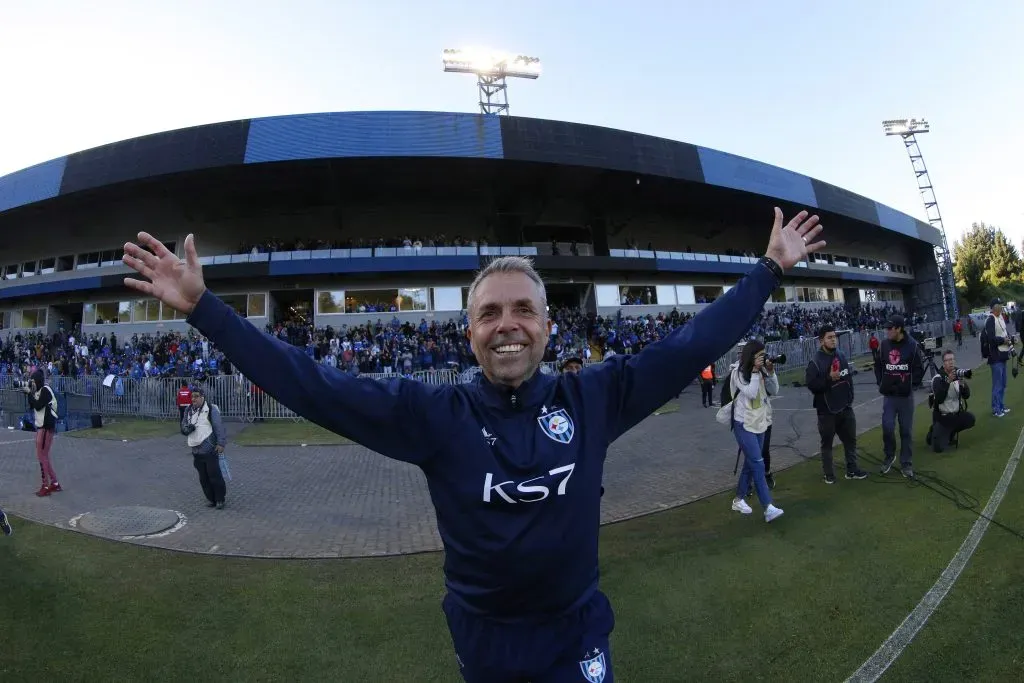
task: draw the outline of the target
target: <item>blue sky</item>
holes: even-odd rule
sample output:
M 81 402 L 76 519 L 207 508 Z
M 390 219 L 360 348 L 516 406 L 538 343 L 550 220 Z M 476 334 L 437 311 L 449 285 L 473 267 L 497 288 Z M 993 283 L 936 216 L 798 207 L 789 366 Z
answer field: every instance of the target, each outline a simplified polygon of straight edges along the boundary
M 910 116 L 927 117 L 933 132 L 919 137 L 951 241 L 975 220 L 1002 226 L 1020 249 L 1024 235 L 1024 174 L 1017 160 L 1024 152 L 1024 134 L 1017 125 L 1024 107 L 1024 1 L 994 0 L 975 3 L 909 0 L 894 4 L 871 0 L 841 3 L 786 0 L 717 2 L 519 0 L 501 3 L 377 0 L 373 2 L 180 0 L 174 2 L 37 0 L 30 3 L 0 2 L 0 56 L 4 69 L 0 115 L 0 175 L 63 154 L 138 135 L 222 120 L 315 111 L 374 110 L 477 110 L 474 78 L 441 72 L 442 48 L 477 45 L 540 56 L 545 71 L 539 80 L 510 82 L 509 97 L 512 114 L 609 126 L 696 143 L 785 167 L 850 189 L 923 219 L 925 214 L 902 143 L 881 133 L 882 119 Z

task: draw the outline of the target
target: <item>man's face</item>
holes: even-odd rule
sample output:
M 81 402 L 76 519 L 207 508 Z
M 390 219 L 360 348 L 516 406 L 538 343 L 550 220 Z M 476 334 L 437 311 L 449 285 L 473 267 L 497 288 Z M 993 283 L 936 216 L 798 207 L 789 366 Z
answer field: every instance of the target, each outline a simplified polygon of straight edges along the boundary
M 194 392 L 191 397 L 191 402 L 193 407 L 197 408 L 197 409 L 202 407 L 204 401 L 204 397 L 200 394 Z
M 887 327 L 886 330 L 887 338 L 891 341 L 897 341 L 900 333 L 900 328 L 896 327 Z
M 573 362 L 569 362 L 564 366 L 563 371 L 565 373 L 577 373 L 581 371 L 582 367 L 579 363 Z
M 943 358 L 943 365 L 944 371 L 948 373 L 952 371 L 955 367 L 955 354 L 946 354 Z
M 996 316 L 1001 316 L 1003 311 L 1003 306 L 998 304 L 991 308 L 993 314 Z
M 822 346 L 825 350 L 829 351 L 833 351 L 837 346 L 837 336 L 834 330 L 826 333 L 822 340 Z
M 534 374 L 541 362 L 551 327 L 538 287 L 528 276 L 522 273 L 495 273 L 481 281 L 474 292 L 473 308 L 469 311 L 469 328 L 467 332 L 473 352 L 485 375 L 491 382 L 515 387 Z

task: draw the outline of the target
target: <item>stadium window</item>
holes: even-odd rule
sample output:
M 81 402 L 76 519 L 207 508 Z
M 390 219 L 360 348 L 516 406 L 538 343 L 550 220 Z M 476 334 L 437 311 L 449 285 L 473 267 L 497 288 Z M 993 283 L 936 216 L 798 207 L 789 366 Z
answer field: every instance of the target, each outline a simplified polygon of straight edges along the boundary
M 772 293 L 771 297 L 771 301 L 777 303 L 785 303 L 787 300 L 787 295 L 789 288 L 780 288 L 775 289 Z
M 228 305 L 239 315 L 243 317 L 247 317 L 247 294 L 229 294 L 219 297 Z
M 98 266 L 100 257 L 99 252 L 90 252 L 92 253 L 79 254 L 76 266 L 76 269 L 90 268 Z
M 153 299 L 141 299 L 134 302 L 134 309 L 132 318 L 133 322 L 155 322 L 160 320 L 160 301 Z
M 4 270 L 4 279 L 8 280 L 17 279 L 19 272 L 19 267 L 16 263 L 12 265 L 8 265 Z
M 20 328 L 25 329 L 29 329 L 45 327 L 46 323 L 46 309 L 22 309 L 21 314 Z
M 397 300 L 400 311 L 424 311 L 429 309 L 429 288 L 411 288 L 409 289 L 399 289 L 397 293 Z
M 462 287 L 462 310 L 468 310 L 468 301 L 469 287 Z
M 83 308 L 82 325 L 91 325 L 96 323 L 96 305 L 91 303 L 84 303 Z
M 317 292 L 317 300 L 316 314 L 334 314 L 345 313 L 345 293 L 343 290 L 333 291 L 326 291 L 322 290 Z
M 723 288 L 720 286 L 694 286 L 694 297 L 695 303 L 700 304 L 712 303 L 723 294 Z
M 72 255 L 67 255 L 57 258 L 56 267 L 57 272 L 62 272 L 74 270 L 74 265 L 75 257 Z
M 47 258 L 39 261 L 39 273 L 44 275 L 49 274 L 55 272 L 56 266 L 56 258 Z
M 100 261 L 102 267 L 118 265 L 122 263 L 121 259 L 124 251 L 116 250 L 106 250 L 101 253 Z
M 399 289 L 388 289 L 386 290 L 365 290 L 347 291 L 345 301 L 345 313 L 365 313 L 394 312 L 398 310 Z
M 10 329 L 12 325 L 11 326 L 12 311 L 2 311 L 0 314 L 0 330 L 6 329 Z
M 22 310 L 18 309 L 11 312 L 10 321 L 12 328 L 18 329 L 22 328 Z
M 247 317 L 266 317 L 266 293 L 252 293 L 247 295 Z
M 172 308 L 161 303 L 160 310 L 160 320 L 163 321 L 184 320 L 187 316 Z
M 36 274 L 37 265 L 37 261 L 24 262 L 22 272 L 22 277 L 28 277 Z
M 633 305 L 657 305 L 657 297 L 656 288 L 652 286 L 619 286 L 619 297 L 620 305 L 626 306 Z

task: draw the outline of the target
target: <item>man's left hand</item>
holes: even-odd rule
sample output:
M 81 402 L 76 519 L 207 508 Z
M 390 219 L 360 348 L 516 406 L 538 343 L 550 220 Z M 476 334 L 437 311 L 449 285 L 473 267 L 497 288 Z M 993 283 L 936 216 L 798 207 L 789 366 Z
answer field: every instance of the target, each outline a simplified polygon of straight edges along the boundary
M 216 453 L 221 455 L 224 451 L 224 446 L 220 445 L 217 445 L 215 449 Z
M 765 364 L 765 370 L 769 376 L 774 374 L 774 365 L 771 361 L 766 359 Z
M 770 258 L 777 262 L 784 270 L 792 267 L 807 257 L 808 254 L 818 251 L 827 245 L 824 240 L 814 241 L 824 227 L 819 224 L 819 217 L 815 215 L 808 218 L 808 211 L 801 211 L 783 227 L 783 213 L 779 207 L 775 207 L 775 218 L 766 254 Z

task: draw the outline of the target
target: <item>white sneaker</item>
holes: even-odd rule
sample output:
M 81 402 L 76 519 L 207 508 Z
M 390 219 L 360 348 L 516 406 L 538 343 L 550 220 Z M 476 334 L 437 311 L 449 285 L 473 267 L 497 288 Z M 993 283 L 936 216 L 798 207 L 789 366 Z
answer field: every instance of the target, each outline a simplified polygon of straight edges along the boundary
M 766 522 L 770 522 L 784 514 L 784 512 L 782 509 L 778 508 L 771 503 L 766 509 L 764 514 Z
M 732 510 L 739 512 L 742 514 L 752 514 L 752 509 L 744 500 L 739 498 L 735 498 L 732 503 Z

